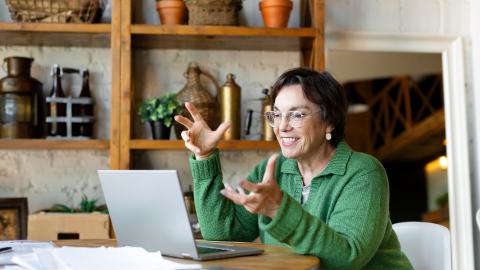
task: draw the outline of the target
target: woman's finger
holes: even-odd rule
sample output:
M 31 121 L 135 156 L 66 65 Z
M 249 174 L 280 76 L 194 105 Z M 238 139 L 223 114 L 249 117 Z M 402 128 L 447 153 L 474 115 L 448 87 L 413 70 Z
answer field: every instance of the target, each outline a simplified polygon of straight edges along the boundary
M 255 184 L 247 180 L 244 180 L 240 181 L 240 187 L 241 187 L 245 189 L 251 193 L 257 193 L 261 190 L 261 186 L 257 184 Z
M 227 198 L 233 202 L 238 205 L 245 205 L 251 203 L 255 200 L 247 195 L 243 195 L 238 193 L 234 191 L 230 188 L 224 188 L 226 189 L 222 189 L 220 192 L 223 196 Z
M 195 145 L 190 142 L 192 141 L 186 142 L 185 140 L 185 146 L 190 150 L 195 153 L 199 154 L 201 152 L 199 147 L 198 147 Z
M 188 129 L 191 129 L 193 126 L 193 122 L 189 119 L 185 117 L 180 115 L 177 115 L 174 117 L 175 121 L 176 121 L 181 124 Z
M 275 164 L 275 162 L 278 156 L 278 154 L 273 154 L 269 159 L 266 166 L 266 170 L 263 177 L 262 183 L 263 183 L 267 182 L 274 178 Z
M 190 140 L 189 132 L 186 130 L 185 130 L 181 132 L 181 135 L 182 139 L 186 142 L 190 142 L 191 138 Z
M 203 121 L 203 119 L 201 115 L 194 105 L 190 102 L 186 102 L 185 105 L 187 109 L 190 113 L 192 115 L 193 119 L 195 122 L 199 121 Z

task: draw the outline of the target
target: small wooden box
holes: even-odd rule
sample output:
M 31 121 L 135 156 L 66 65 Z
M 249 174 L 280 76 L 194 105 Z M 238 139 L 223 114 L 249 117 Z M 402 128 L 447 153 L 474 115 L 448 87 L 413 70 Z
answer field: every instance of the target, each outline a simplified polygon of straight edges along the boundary
M 41 212 L 39 213 L 29 215 L 28 220 L 28 234 L 27 238 L 30 240 L 50 240 L 73 239 L 109 239 L 109 229 L 110 231 L 109 215 L 98 213 L 52 213 Z

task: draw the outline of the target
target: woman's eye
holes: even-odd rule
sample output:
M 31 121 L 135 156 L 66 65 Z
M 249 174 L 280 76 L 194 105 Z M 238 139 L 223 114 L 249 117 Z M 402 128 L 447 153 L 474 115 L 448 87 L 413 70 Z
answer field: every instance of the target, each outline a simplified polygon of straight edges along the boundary
M 300 112 L 293 112 L 291 115 L 292 118 L 298 120 L 302 118 L 303 114 Z

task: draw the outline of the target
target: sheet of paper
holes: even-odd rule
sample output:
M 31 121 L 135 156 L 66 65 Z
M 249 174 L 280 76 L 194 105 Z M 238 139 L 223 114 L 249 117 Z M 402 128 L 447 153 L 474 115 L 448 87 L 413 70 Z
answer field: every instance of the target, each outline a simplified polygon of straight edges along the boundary
M 98 269 L 142 269 L 146 270 L 165 269 L 191 269 L 200 268 L 200 265 L 196 264 L 179 264 L 164 259 L 159 252 L 146 252 L 143 248 L 133 247 L 111 248 L 90 248 L 68 247 L 53 250 L 53 254 L 56 259 L 64 262 L 69 269 L 79 270 Z
M 104 247 L 94 248 L 72 247 L 64 247 L 60 248 L 34 249 L 33 253 L 15 256 L 11 259 L 25 270 L 49 269 L 54 270 L 58 269 L 67 270 L 115 269 L 120 270 L 126 269 L 151 270 L 163 269 L 167 270 L 172 269 L 199 269 L 202 267 L 198 264 L 180 264 L 164 259 L 159 252 L 148 252 L 142 248 L 134 247 L 108 248 Z
M 41 241 L 19 240 L 14 240 L 12 241 L 0 241 L 0 247 L 12 247 L 13 250 L 10 252 L 0 253 L 0 265 L 12 264 L 11 258 L 15 255 L 25 254 L 33 252 L 33 249 L 38 248 L 38 249 L 45 248 L 51 248 L 56 246 L 52 242 L 48 241 Z

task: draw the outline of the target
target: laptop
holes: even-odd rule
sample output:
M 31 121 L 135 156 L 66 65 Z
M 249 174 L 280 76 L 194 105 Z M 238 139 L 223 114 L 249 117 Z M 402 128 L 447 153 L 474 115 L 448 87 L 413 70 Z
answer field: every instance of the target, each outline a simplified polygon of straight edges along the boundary
M 208 260 L 259 254 L 264 251 L 261 249 L 200 242 L 195 241 L 183 197 L 180 181 L 175 170 L 97 170 L 110 216 L 119 246 L 135 246 L 142 247 L 149 251 L 160 251 L 162 255 L 197 260 Z

